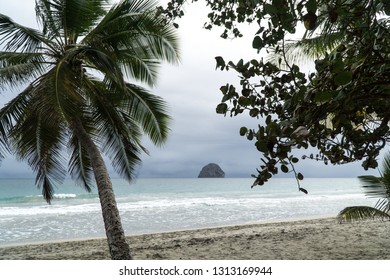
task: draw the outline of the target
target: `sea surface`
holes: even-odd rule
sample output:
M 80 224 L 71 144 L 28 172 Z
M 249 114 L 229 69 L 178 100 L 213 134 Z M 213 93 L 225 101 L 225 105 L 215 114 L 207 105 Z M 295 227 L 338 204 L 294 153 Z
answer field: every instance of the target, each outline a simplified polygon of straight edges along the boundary
M 251 187 L 253 179 L 249 178 L 197 179 L 138 179 L 132 184 L 114 178 L 113 183 L 124 229 L 126 234 L 139 234 L 220 226 L 322 216 L 334 216 L 345 207 L 355 205 L 365 205 L 374 206 L 377 200 L 365 196 L 358 179 L 354 178 L 307 178 L 301 181 L 301 186 L 309 191 L 307 195 L 299 191 L 295 179 L 275 178 L 263 186 Z M 97 237 L 105 237 L 99 201 L 96 188 L 89 194 L 69 180 L 57 188 L 55 198 L 50 205 L 45 202 L 39 190 L 34 186 L 34 180 L 26 179 L 0 179 L 0 245 L 29 243 Z

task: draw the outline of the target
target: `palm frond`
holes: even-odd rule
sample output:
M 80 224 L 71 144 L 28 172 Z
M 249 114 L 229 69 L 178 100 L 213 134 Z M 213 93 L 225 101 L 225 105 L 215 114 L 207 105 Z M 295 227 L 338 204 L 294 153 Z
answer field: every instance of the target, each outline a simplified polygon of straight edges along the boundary
M 130 138 L 126 138 L 111 127 L 106 127 L 103 132 L 106 137 L 105 145 L 103 146 L 103 150 L 109 157 L 116 172 L 122 177 L 129 181 L 131 181 L 134 177 L 135 172 L 136 168 L 141 162 L 140 154 L 142 150 L 141 147 L 132 142 Z
M 364 175 L 362 176 L 358 176 L 358 178 L 361 182 L 364 185 L 362 186 L 367 186 L 367 187 L 371 186 L 376 187 L 382 185 L 382 181 L 380 177 L 378 177 L 370 175 Z
M 367 196 L 372 197 L 377 197 L 381 198 L 386 197 L 386 190 L 383 184 L 382 178 L 377 177 L 370 175 L 366 175 L 364 176 L 358 176 L 358 178 L 362 183 L 362 185 Z
M 106 6 L 107 0 L 92 0 L 88 1 L 72 0 L 67 0 L 62 10 L 63 14 L 62 16 L 64 27 L 71 41 L 76 42 L 78 37 L 86 34 L 106 12 Z
M 73 135 L 73 136 L 69 142 L 68 147 L 69 151 L 71 152 L 71 156 L 69 162 L 69 172 L 73 180 L 74 180 L 85 188 L 86 191 L 90 192 L 92 187 L 93 177 L 93 172 L 90 160 L 88 155 L 85 149 L 80 142 L 77 136 Z
M 134 175 L 135 167 L 139 165 L 141 160 L 140 155 L 142 151 L 145 151 L 141 144 L 141 132 L 138 123 L 125 112 L 120 110 L 121 104 L 125 95 L 123 90 L 119 89 L 114 85 L 108 86 L 108 84 L 97 81 L 88 84 L 89 90 L 86 92 L 93 93 L 90 97 L 92 113 L 91 121 L 94 123 L 97 135 L 96 141 L 102 144 L 103 151 L 108 155 L 111 160 L 116 172 L 126 179 L 131 180 Z
M 53 197 L 53 182 L 61 182 L 64 178 L 64 161 L 62 150 L 66 130 L 56 116 L 54 109 L 46 108 L 46 113 L 42 113 L 43 109 L 39 102 L 41 98 L 39 96 L 42 92 L 38 91 L 41 88 L 30 85 L 28 87 L 3 107 L 0 111 L 0 119 L 1 143 L 6 142 L 6 148 L 13 152 L 21 160 L 26 160 L 31 167 L 36 173 L 36 183 L 42 190 L 42 194 L 49 203 Z M 44 105 L 50 108 L 50 103 Z M 43 94 L 47 93 L 44 90 Z
M 93 27 L 99 18 L 104 15 L 107 7 L 107 0 L 92 0 L 88 1 L 70 0 L 65 1 L 47 0 L 36 0 L 36 15 L 43 28 L 43 31 L 51 38 L 65 36 L 69 41 L 65 43 L 75 43 L 78 36 L 83 35 Z
M 288 63 L 293 63 L 297 64 L 302 63 L 307 63 L 313 60 L 324 56 L 328 53 L 332 51 L 344 41 L 343 33 L 335 33 L 337 32 L 329 34 L 323 35 L 318 35 L 315 37 L 310 37 L 304 38 L 300 40 L 292 40 L 285 42 L 284 47 L 284 52 L 285 58 Z M 280 56 L 284 54 L 274 54 L 269 56 L 267 60 L 272 62 L 278 64 L 279 58 L 285 59 Z
M 284 44 L 277 47 L 278 50 L 283 50 L 283 52 L 274 52 L 276 55 L 273 54 L 267 59 L 275 64 L 280 64 L 279 60 L 285 61 L 289 64 L 293 64 L 308 63 L 313 61 L 313 59 L 318 59 L 322 57 L 336 49 L 339 45 L 345 41 L 345 30 L 336 23 L 330 22 L 327 10 L 323 10 L 318 12 L 317 24 L 313 30 L 306 30 L 302 38 L 298 40 L 290 40 L 283 42 Z M 324 6 L 319 8 L 319 10 L 327 7 Z
M 46 92 L 45 96 L 42 96 L 42 102 L 45 103 L 52 104 L 53 108 L 65 119 L 68 119 L 78 115 L 81 107 L 84 103 L 82 88 L 84 78 L 72 68 L 72 66 L 64 59 L 57 63 L 55 67 L 48 72 L 40 82 L 40 85 Z
M 146 38 L 146 43 L 145 41 L 144 46 L 149 46 L 151 51 L 156 59 L 163 60 L 169 63 L 178 63 L 180 59 L 178 43 L 178 38 L 176 32 L 176 30 L 173 26 L 165 24 L 163 19 L 160 17 L 156 17 L 152 14 L 147 15 L 142 21 L 142 27 L 147 31 L 143 34 Z
M 63 132 L 67 131 L 54 115 L 47 116 L 43 115 L 32 106 L 28 106 L 21 119 L 16 120 L 17 124 L 12 129 L 10 135 L 12 139 L 12 149 L 20 160 L 26 160 L 36 174 L 36 184 L 42 189 L 42 193 L 46 201 L 49 202 L 52 200 L 54 191 L 53 186 L 54 182 L 62 183 L 66 173 L 63 154 L 64 140 L 65 136 Z
M 15 87 L 30 81 L 38 77 L 44 73 L 44 56 L 39 53 L 30 53 L 8 52 L 4 52 L 0 51 L 0 90 L 5 88 L 6 86 Z
M 345 40 L 343 33 L 339 32 L 340 33 L 334 33 L 316 36 L 317 37 L 308 38 L 297 41 L 292 41 L 290 45 L 288 45 L 287 50 L 292 53 L 292 55 L 295 59 L 299 59 L 301 55 L 316 59 L 323 56 L 327 53 L 332 52 L 339 44 Z M 302 52 L 294 55 L 293 49 L 301 50 Z
M 149 11 L 155 9 L 157 5 L 157 1 L 153 0 L 122 0 L 119 5 L 126 6 L 127 8 L 126 10 L 131 13 L 142 13 L 145 11 Z M 122 9 L 120 10 L 125 10 L 123 9 Z
M 143 130 L 149 137 L 155 145 L 160 145 L 164 143 L 167 138 L 169 131 L 169 123 L 171 119 L 167 112 L 167 104 L 163 99 L 150 93 L 142 88 L 132 84 L 127 84 L 128 95 L 125 109 L 127 110 L 128 114 L 140 124 Z
M 6 104 L 0 111 L 0 142 L 2 151 L 10 151 L 9 144 L 9 136 L 10 132 L 14 126 L 15 121 L 22 118 L 33 92 L 33 87 L 34 86 L 30 85 L 13 99 Z
M 143 13 L 146 11 L 153 10 L 157 5 L 155 1 L 145 0 L 122 0 L 117 3 L 113 5 L 100 21 L 93 31 L 87 37 L 84 41 L 89 41 L 92 37 L 102 33 L 105 34 L 104 30 L 110 25 L 114 23 L 124 23 L 123 19 L 130 15 L 138 15 Z M 124 31 L 126 29 L 121 29 Z
M 46 44 L 47 42 L 44 35 L 39 31 L 35 29 L 26 27 L 15 23 L 12 19 L 7 16 L 0 14 L 0 46 L 3 46 L 5 51 L 16 52 L 36 52 L 40 50 L 44 41 Z
M 118 87 L 124 87 L 124 78 L 121 69 L 118 65 L 117 61 L 112 57 L 110 53 L 107 53 L 100 50 L 91 48 L 86 48 L 83 52 L 84 61 L 86 62 L 86 66 L 98 71 L 105 75 L 105 78 L 115 82 Z
M 360 206 L 347 207 L 339 213 L 338 218 L 341 220 L 349 221 L 367 218 L 373 218 L 390 219 L 390 187 L 387 181 L 390 175 L 390 154 L 387 154 L 384 159 L 382 173 L 383 173 L 382 177 L 377 177 L 369 175 L 357 177 L 362 182 L 364 190 L 367 196 L 380 198 L 374 207 Z
M 383 212 L 390 213 L 390 199 L 386 198 L 383 198 L 379 200 L 378 201 L 375 206 L 375 208 Z
M 381 180 L 386 191 L 387 197 L 390 198 L 390 153 L 387 153 L 384 157 L 381 170 L 382 174 L 382 176 Z
M 129 74 L 134 78 L 139 79 L 152 85 L 155 83 L 156 74 L 155 67 L 163 60 L 173 63 L 179 62 L 178 40 L 174 28 L 170 25 L 164 24 L 162 18 L 147 10 L 156 5 L 151 1 L 138 1 L 123 1 L 113 7 L 96 27 L 82 40 L 82 44 L 89 45 L 97 49 L 103 49 L 107 51 L 116 62 L 124 67 L 130 67 L 125 73 Z M 135 61 L 137 64 L 132 65 Z
M 135 55 L 125 51 L 121 56 L 121 61 L 122 71 L 128 78 L 135 79 L 148 84 L 148 85 L 152 86 L 156 83 L 158 75 L 158 70 L 161 63 L 155 59 L 151 59 L 147 57 L 145 58 L 138 55 Z
M 340 221 L 347 221 L 347 222 L 355 220 L 372 219 L 376 218 L 381 219 L 390 219 L 390 216 L 388 212 L 381 211 L 381 210 L 373 207 L 365 206 L 353 206 L 351 207 L 347 207 L 341 211 L 340 212 L 337 217 Z
M 103 148 L 112 160 L 115 170 L 122 176 L 129 180 L 132 178 L 135 168 L 141 163 L 139 155 L 142 151 L 148 153 L 141 144 L 141 128 L 147 136 L 148 135 L 154 144 L 161 145 L 166 140 L 169 130 L 168 125 L 170 118 L 166 112 L 166 103 L 160 98 L 151 94 L 141 87 L 131 84 L 127 84 L 127 92 L 123 93 L 119 92 L 115 92 L 105 97 L 98 105 L 99 119 L 102 124 L 100 127 L 104 127 L 103 134 L 106 140 Z M 100 114 L 105 111 L 110 113 L 105 117 Z
M 42 27 L 42 31 L 50 40 L 61 37 L 61 21 L 58 21 L 58 17 L 56 17 L 56 13 L 54 12 L 53 11 L 53 5 L 52 1 L 44 0 L 35 0 L 35 7 L 36 17 L 39 23 L 40 23 Z

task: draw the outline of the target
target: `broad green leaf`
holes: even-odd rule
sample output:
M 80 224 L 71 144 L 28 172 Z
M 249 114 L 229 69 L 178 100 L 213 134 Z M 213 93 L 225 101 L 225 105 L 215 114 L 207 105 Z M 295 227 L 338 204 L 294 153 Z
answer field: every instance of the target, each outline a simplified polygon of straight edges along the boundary
M 264 45 L 263 40 L 259 37 L 261 36 L 255 36 L 254 40 L 253 38 L 252 47 L 255 49 L 261 49 Z
M 243 59 L 240 59 L 237 64 L 236 66 L 238 69 L 242 68 L 244 64 L 243 63 Z
M 222 86 L 221 85 L 220 90 L 222 93 L 223 94 L 225 95 L 227 93 L 229 88 L 228 85 L 224 85 L 226 86 Z
M 345 67 L 345 66 L 342 60 L 340 59 L 338 59 L 332 66 L 332 72 L 334 73 L 338 73 L 343 72 L 343 71 Z
M 219 68 L 221 68 L 221 70 L 225 70 L 224 69 L 226 65 L 224 60 L 221 56 L 217 56 L 216 58 L 215 56 L 216 62 L 216 69 Z
M 219 114 L 225 114 L 227 112 L 228 106 L 228 105 L 224 103 L 219 103 L 221 104 L 217 105 L 216 112 Z
M 387 0 L 383 0 L 384 7 L 383 9 L 386 15 L 390 16 L 390 2 Z
M 244 107 L 249 106 L 251 104 L 251 100 L 248 98 L 244 96 L 240 96 L 238 100 L 238 104 Z
M 290 160 L 294 163 L 300 162 L 299 161 L 299 159 L 295 157 L 294 157 Z
M 306 194 L 308 194 L 308 191 L 305 189 L 300 187 L 299 190 L 300 191 Z
M 271 123 L 272 119 L 271 115 L 268 115 L 265 122 L 266 122 L 267 125 Z
M 317 0 L 309 0 L 306 4 L 306 8 L 308 12 L 316 13 L 317 9 Z
M 351 82 L 352 80 L 352 72 L 348 71 L 344 71 L 337 74 L 334 79 L 335 84 L 339 86 L 345 85 Z
M 268 153 L 268 151 L 267 144 L 265 142 L 261 141 L 257 141 L 256 144 L 255 144 L 258 150 L 259 151 L 263 153 Z
M 246 135 L 246 134 L 248 131 L 249 130 L 245 127 L 241 127 L 240 130 L 239 134 L 242 136 Z
M 321 103 L 330 101 L 331 99 L 335 97 L 335 91 L 326 91 L 324 92 L 319 92 L 315 95 L 314 100 L 315 102 L 319 102 Z
M 249 130 L 248 135 L 247 133 L 247 138 L 249 141 L 253 140 L 254 136 L 254 134 L 252 130 Z
M 252 59 L 251 62 L 252 65 L 256 67 L 259 66 L 259 61 L 255 59 Z
M 274 3 L 272 4 L 264 4 L 263 8 L 265 13 L 268 14 L 273 15 L 271 14 L 277 13 L 278 9 L 278 8 Z
M 254 108 L 250 110 L 249 115 L 252 117 L 258 117 L 260 111 L 258 110 L 260 109 Z

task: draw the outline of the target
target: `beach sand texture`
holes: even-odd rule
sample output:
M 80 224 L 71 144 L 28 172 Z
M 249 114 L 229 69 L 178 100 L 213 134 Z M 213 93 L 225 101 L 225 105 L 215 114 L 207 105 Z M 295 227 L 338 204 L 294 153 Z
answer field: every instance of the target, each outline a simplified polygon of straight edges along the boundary
M 161 259 L 175 260 L 184 259 L 210 260 L 214 259 L 225 260 L 239 259 L 286 260 L 356 260 L 390 259 L 390 221 L 365 221 L 339 224 L 335 218 L 326 218 L 284 222 L 254 224 L 163 233 L 129 236 L 128 241 L 132 250 L 133 258 L 142 260 Z M 89 260 L 110 259 L 106 239 L 90 239 L 92 240 L 73 241 L 0 247 L 0 259 L 14 260 L 19 259 L 37 259 L 41 260 L 56 259 Z

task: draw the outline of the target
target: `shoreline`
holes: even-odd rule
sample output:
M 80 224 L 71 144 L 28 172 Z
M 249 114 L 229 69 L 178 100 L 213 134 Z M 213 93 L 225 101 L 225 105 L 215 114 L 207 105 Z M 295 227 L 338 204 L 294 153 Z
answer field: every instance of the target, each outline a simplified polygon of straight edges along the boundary
M 282 219 L 273 219 L 261 221 L 249 221 L 241 223 L 235 223 L 223 225 L 219 225 L 206 227 L 200 227 L 188 228 L 169 230 L 157 231 L 153 231 L 142 233 L 126 234 L 126 238 L 147 235 L 159 234 L 170 233 L 179 233 L 185 231 L 209 230 L 230 227 L 252 225 L 272 224 L 277 223 L 291 222 L 295 222 L 305 220 L 330 219 L 335 218 L 336 214 L 323 214 L 325 215 L 320 215 L 300 217 L 293 217 Z M 81 237 L 58 239 L 43 240 L 39 241 L 25 242 L 12 243 L 0 244 L 0 248 L 11 247 L 25 246 L 34 245 L 41 245 L 53 243 L 74 242 L 93 240 L 105 239 L 105 236 L 93 236 L 89 237 Z
M 300 260 L 331 260 L 344 259 L 353 260 L 390 259 L 390 242 L 388 238 L 388 232 L 390 232 L 390 221 L 367 220 L 349 223 L 339 223 L 335 217 L 307 218 L 278 221 L 269 221 L 217 227 L 175 231 L 136 235 L 130 235 L 126 237 L 132 251 L 133 258 L 140 260 L 173 260 L 178 259 L 189 260 L 193 259 L 202 260 L 218 259 L 223 260 L 233 259 Z M 17 245 L 0 245 L 0 259 L 5 260 L 29 259 L 44 260 L 52 259 L 63 260 L 67 259 L 76 260 L 99 260 L 110 259 L 106 238 L 90 238 L 92 239 L 69 240 Z

